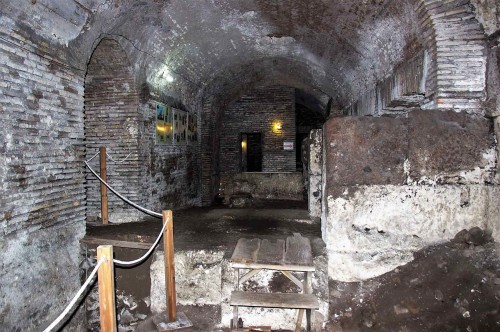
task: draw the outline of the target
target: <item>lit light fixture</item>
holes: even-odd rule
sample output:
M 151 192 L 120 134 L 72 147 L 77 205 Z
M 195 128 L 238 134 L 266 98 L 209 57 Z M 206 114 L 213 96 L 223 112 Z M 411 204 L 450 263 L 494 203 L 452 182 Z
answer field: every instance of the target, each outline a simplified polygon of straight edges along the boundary
M 157 123 L 156 128 L 157 131 L 162 133 L 171 132 L 171 125 L 169 125 L 165 124 L 165 125 L 158 124 Z
M 277 120 L 273 122 L 272 127 L 272 131 L 275 133 L 281 133 L 283 127 L 283 123 L 281 121 Z
M 166 81 L 170 83 L 174 81 L 174 77 L 172 76 L 171 71 L 168 66 L 165 65 L 161 70 L 160 68 L 160 77 L 165 79 Z
M 245 150 L 247 146 L 247 144 L 245 140 L 244 139 L 241 143 L 242 149 Z
M 166 80 L 166 81 L 170 83 L 174 81 L 174 79 L 172 75 L 168 74 L 167 74 L 165 78 Z

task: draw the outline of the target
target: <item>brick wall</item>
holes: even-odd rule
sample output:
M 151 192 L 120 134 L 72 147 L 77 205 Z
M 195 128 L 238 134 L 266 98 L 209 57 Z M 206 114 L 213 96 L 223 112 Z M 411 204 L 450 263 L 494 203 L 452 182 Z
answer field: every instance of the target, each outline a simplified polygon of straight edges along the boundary
M 263 172 L 294 172 L 296 168 L 295 143 L 293 151 L 283 151 L 283 141 L 295 142 L 295 93 L 293 88 L 277 86 L 259 87 L 227 107 L 222 116 L 222 123 L 220 135 L 220 166 L 221 174 L 233 174 L 241 172 L 240 165 L 240 133 L 261 133 L 262 137 L 263 161 L 262 160 Z M 272 129 L 273 121 L 278 120 L 284 124 L 280 133 L 274 133 Z
M 70 296 L 79 288 L 79 240 L 84 234 L 85 207 L 83 203 L 85 197 L 82 161 L 84 157 L 83 140 L 83 72 L 64 64 L 62 60 L 52 54 L 46 53 L 48 44 L 36 43 L 30 37 L 30 30 L 10 29 L 5 25 L 0 26 L 0 112 L 2 127 L 0 135 L 0 324 L 3 330 L 39 330 L 40 326 L 60 312 Z
M 175 208 L 200 205 L 200 142 L 181 146 L 156 144 L 155 130 L 156 122 L 156 103 L 153 99 L 140 105 L 139 138 L 139 147 L 141 158 L 141 202 L 147 208 L 159 211 L 165 208 Z M 190 113 L 191 116 L 196 113 Z
M 139 127 L 139 100 L 134 81 L 126 54 L 116 41 L 108 39 L 103 39 L 95 50 L 88 65 L 85 81 L 85 135 L 86 157 L 89 158 L 97 152 L 100 146 L 105 146 L 110 156 L 116 161 L 121 161 L 130 154 L 126 161 L 117 164 L 108 158 L 107 167 L 108 182 L 119 192 L 134 202 L 140 202 L 141 198 L 140 190 Z M 139 212 L 122 201 L 113 194 L 108 193 L 110 221 L 130 221 L 140 216 Z M 87 214 L 90 219 L 100 215 L 100 200 L 99 181 L 88 171 L 86 177 L 87 205 Z M 100 169 L 98 156 L 90 165 L 96 170 Z
M 458 110 L 465 109 L 478 112 L 482 112 L 482 101 L 485 96 L 486 46 L 484 32 L 474 15 L 473 10 L 468 1 L 456 0 L 444 1 L 418 0 L 415 8 L 419 16 L 419 23 L 423 33 L 422 36 L 431 59 L 427 80 L 427 93 L 432 99 L 431 107 L 443 109 L 454 108 Z

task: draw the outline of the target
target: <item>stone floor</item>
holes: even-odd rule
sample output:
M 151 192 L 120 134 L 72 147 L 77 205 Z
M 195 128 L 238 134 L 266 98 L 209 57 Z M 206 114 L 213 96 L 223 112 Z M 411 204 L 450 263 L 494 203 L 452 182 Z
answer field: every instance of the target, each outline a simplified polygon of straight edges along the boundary
M 415 253 L 413 261 L 381 276 L 361 282 L 346 283 L 330 280 L 329 285 L 324 287 L 329 299 L 329 313 L 324 331 L 346 332 L 351 331 L 467 331 L 500 331 L 500 244 L 492 242 L 487 232 L 476 228 L 460 232 L 453 241 L 425 248 Z M 175 250 L 215 250 L 229 257 L 239 237 L 283 238 L 296 232 L 315 240 L 321 239 L 320 225 L 310 220 L 302 205 L 293 204 L 288 206 L 262 206 L 252 209 L 202 208 L 174 211 Z M 161 221 L 154 219 L 146 219 L 141 222 L 108 226 L 88 225 L 87 236 L 106 239 L 151 243 L 161 229 Z M 221 316 L 221 307 L 216 305 L 180 306 L 178 310 L 184 312 L 195 326 L 187 331 L 221 331 L 217 321 Z M 154 331 L 150 313 L 140 319 L 133 318 L 128 326 L 123 326 L 119 331 Z M 124 285 L 124 279 L 133 280 L 125 287 L 137 287 L 138 291 L 150 288 L 149 277 L 139 280 L 129 276 L 116 281 Z M 133 259 L 145 251 L 130 249 L 117 251 L 119 259 Z M 128 301 L 118 300 L 119 314 L 129 314 L 134 312 L 127 305 Z M 130 269 L 116 269 L 118 276 L 137 272 Z M 143 275 L 148 274 L 150 259 L 143 268 Z M 137 310 L 147 310 L 144 304 L 139 303 Z
M 224 252 L 224 257 L 229 258 L 239 238 L 244 237 L 250 238 L 283 239 L 295 233 L 299 233 L 313 240 L 313 251 L 320 251 L 316 244 L 321 241 L 321 232 L 318 220 L 310 220 L 305 202 L 289 201 L 268 201 L 266 202 L 254 202 L 252 209 L 226 208 L 222 206 L 210 208 L 195 208 L 173 211 L 175 250 L 180 252 L 187 251 L 213 251 Z M 116 287 L 121 293 L 126 288 L 125 295 L 117 296 L 117 314 L 120 321 L 124 316 L 129 324 L 122 324 L 120 331 L 155 331 L 151 313 L 141 298 L 145 298 L 145 290 L 149 291 L 151 284 L 148 272 L 153 260 L 149 259 L 138 269 L 139 277 L 134 269 L 115 269 Z M 104 244 L 108 240 L 114 240 L 148 244 L 152 244 L 162 228 L 161 220 L 149 217 L 141 221 L 121 224 L 112 222 L 106 226 L 96 223 L 87 224 L 86 240 L 100 241 Z M 221 305 L 179 305 L 178 311 L 184 312 L 193 323 L 194 327 L 183 331 L 223 331 L 220 327 Z M 115 258 L 126 260 L 136 259 L 144 250 L 124 248 L 115 248 Z M 98 325 L 94 324 L 91 330 L 98 330 Z M 138 304 L 131 307 L 129 303 Z M 163 247 L 161 242 L 159 248 Z

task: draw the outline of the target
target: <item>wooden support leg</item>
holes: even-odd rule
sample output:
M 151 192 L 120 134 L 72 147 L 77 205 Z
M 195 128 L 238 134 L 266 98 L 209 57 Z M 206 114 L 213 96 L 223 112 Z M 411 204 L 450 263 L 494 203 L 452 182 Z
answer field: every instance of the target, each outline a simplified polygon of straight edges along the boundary
M 235 329 L 239 328 L 238 327 L 238 306 L 233 306 L 233 324 L 232 328 Z M 240 280 L 240 269 L 236 269 L 236 290 L 239 290 Z
M 299 309 L 298 314 L 295 330 L 295 332 L 300 332 L 301 330 L 301 326 L 303 318 L 304 313 L 304 309 Z
M 177 318 L 176 297 L 175 272 L 174 259 L 174 248 L 173 225 L 172 211 L 168 210 L 169 211 L 163 211 L 163 224 L 167 223 L 164 233 L 164 243 L 165 265 L 165 273 L 167 297 L 168 322 L 175 322 Z
M 100 261 L 102 257 L 105 259 L 98 271 L 98 287 L 99 295 L 100 321 L 101 327 L 100 331 L 105 332 L 117 332 L 116 319 L 115 294 L 114 274 L 113 255 L 113 247 L 109 245 L 102 245 L 97 247 L 97 260 Z
M 312 272 L 306 272 L 306 274 L 304 284 L 304 293 L 309 294 L 313 293 L 312 292 Z M 307 309 L 306 311 L 307 331 L 310 332 L 311 330 L 311 309 Z

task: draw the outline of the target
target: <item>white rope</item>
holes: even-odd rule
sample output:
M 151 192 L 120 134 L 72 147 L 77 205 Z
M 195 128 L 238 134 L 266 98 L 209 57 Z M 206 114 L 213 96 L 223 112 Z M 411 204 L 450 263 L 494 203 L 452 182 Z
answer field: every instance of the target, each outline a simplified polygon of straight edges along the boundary
M 99 155 L 99 152 L 98 152 L 91 157 L 91 158 L 86 161 L 87 163 L 91 161 L 98 155 Z
M 69 312 L 71 309 L 79 299 L 82 294 L 86 289 L 91 282 L 97 272 L 99 268 L 105 260 L 105 257 L 102 257 L 96 265 L 90 275 L 82 286 L 65 309 L 43 332 L 49 332 L 53 330 Z
M 154 217 L 162 219 L 163 218 L 162 214 L 149 210 L 134 203 L 126 198 L 120 194 L 103 180 L 89 165 L 85 160 L 86 165 L 89 169 L 99 180 L 102 183 L 112 192 L 125 202 L 129 204 L 139 210 Z
M 115 259 L 113 259 L 113 262 L 118 265 L 121 266 L 127 267 L 136 265 L 140 263 L 146 259 L 151 253 L 157 245 L 161 238 L 168 222 L 171 220 L 167 220 L 164 224 L 161 231 L 156 240 L 146 254 L 139 258 L 135 260 L 131 261 L 123 261 Z
M 129 153 L 125 158 L 120 161 L 116 161 L 106 152 L 107 157 L 112 161 L 115 163 L 122 163 L 128 159 L 132 154 L 132 152 Z

